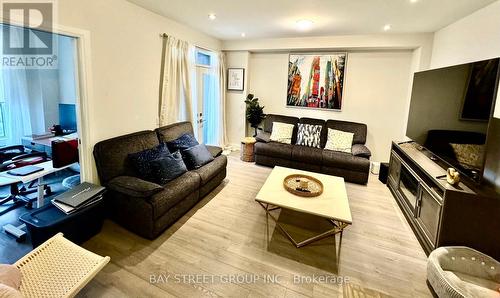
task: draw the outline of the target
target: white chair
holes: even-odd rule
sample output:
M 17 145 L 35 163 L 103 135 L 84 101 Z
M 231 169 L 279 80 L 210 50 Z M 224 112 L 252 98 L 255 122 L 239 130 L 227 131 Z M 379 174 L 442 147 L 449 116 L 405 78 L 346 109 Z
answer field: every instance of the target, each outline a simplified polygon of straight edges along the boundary
M 61 232 L 48 240 L 19 260 L 14 265 L 21 270 L 22 276 L 20 291 L 24 297 L 73 297 L 111 260 L 108 256 L 102 257 L 83 248 L 64 238 Z
M 438 297 L 443 298 L 451 297 L 455 298 L 470 297 L 500 297 L 500 263 L 494 259 L 476 250 L 466 247 L 457 246 L 455 247 L 441 247 L 433 251 L 429 256 L 427 264 L 427 280 Z

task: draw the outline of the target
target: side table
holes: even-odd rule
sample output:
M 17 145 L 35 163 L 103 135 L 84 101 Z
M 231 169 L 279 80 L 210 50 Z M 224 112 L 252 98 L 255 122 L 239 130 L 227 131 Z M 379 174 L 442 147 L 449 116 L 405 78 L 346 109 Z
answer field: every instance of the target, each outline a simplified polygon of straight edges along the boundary
M 257 140 L 253 137 L 247 137 L 241 140 L 241 154 L 240 158 L 242 161 L 249 162 L 253 162 L 255 161 L 254 152 L 254 146 Z

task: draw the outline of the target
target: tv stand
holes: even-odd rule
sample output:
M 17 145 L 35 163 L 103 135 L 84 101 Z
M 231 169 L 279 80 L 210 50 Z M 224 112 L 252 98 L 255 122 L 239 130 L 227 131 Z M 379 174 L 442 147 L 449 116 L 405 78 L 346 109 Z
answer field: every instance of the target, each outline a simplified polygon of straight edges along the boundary
M 462 245 L 474 248 L 495 258 L 500 261 L 500 199 L 495 195 L 471 184 L 467 185 L 462 182 L 455 186 L 446 183 L 446 169 L 438 163 L 433 161 L 425 148 L 421 150 L 419 145 L 413 142 L 399 143 L 392 143 L 388 180 L 387 184 L 425 251 L 428 254 L 437 247 Z

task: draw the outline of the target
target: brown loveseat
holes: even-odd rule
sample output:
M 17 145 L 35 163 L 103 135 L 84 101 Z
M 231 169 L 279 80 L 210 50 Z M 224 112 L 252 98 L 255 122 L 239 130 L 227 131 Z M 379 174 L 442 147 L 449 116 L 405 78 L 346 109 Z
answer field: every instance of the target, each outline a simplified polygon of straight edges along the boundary
M 146 238 L 153 239 L 160 234 L 188 211 L 200 200 L 220 184 L 226 176 L 227 159 L 220 148 L 212 146 L 207 146 L 214 157 L 213 161 L 196 170 L 189 171 L 164 185 L 160 185 L 134 177 L 134 173 L 128 159 L 128 155 L 158 146 L 162 142 L 171 141 L 186 133 L 193 134 L 191 122 L 182 122 L 159 128 L 154 131 L 143 131 L 118 137 L 97 143 L 94 148 L 94 153 L 98 174 L 102 185 L 108 188 L 105 198 L 111 218 L 124 227 Z
M 255 145 L 255 160 L 257 164 L 269 166 L 281 166 L 328 174 L 342 177 L 347 181 L 362 184 L 367 184 L 369 175 L 371 151 L 365 146 L 367 131 L 367 126 L 363 124 L 351 122 L 332 120 L 324 120 L 309 118 L 299 118 L 279 115 L 269 114 L 264 121 L 263 131 L 260 131 L 257 136 L 257 142 Z M 328 128 L 354 133 L 352 150 L 352 154 L 328 150 L 323 149 L 327 141 Z M 319 125 L 323 126 L 321 133 L 320 148 L 315 148 L 296 145 L 298 125 L 299 123 L 306 124 Z M 293 132 L 291 144 L 286 144 L 270 141 L 269 138 L 272 131 L 273 122 L 279 122 L 293 124 L 295 127 Z

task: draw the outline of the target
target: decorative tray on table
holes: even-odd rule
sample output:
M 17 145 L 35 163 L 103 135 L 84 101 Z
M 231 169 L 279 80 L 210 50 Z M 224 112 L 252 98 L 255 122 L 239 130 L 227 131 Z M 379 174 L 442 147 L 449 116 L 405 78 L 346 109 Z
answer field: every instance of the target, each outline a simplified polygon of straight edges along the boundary
M 284 180 L 283 183 L 284 188 L 289 192 L 296 195 L 304 197 L 315 197 L 321 195 L 323 191 L 323 186 L 322 182 L 315 178 L 307 175 L 299 174 L 288 175 Z

